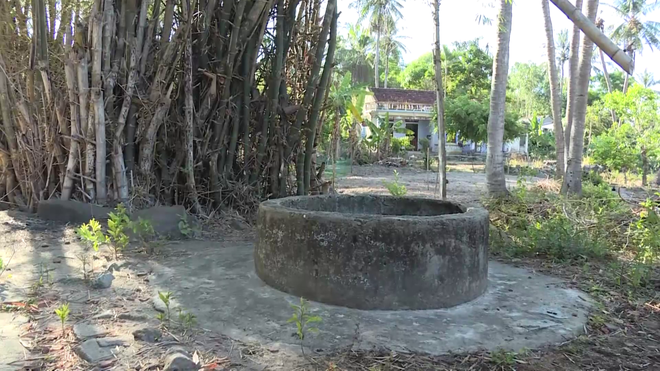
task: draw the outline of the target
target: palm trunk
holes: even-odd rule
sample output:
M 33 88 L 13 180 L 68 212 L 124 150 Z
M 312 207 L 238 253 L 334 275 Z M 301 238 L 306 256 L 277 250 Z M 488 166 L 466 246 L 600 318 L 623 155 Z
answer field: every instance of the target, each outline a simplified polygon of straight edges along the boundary
M 578 76 L 580 30 L 577 24 L 574 24 L 572 32 L 569 60 L 569 71 L 567 95 L 566 120 L 565 137 L 565 159 L 568 160 L 570 153 L 570 141 L 573 124 L 573 114 Z M 576 0 L 575 8 L 579 10 L 582 9 L 583 0 Z M 566 171 L 568 166 L 566 165 Z
M 374 68 L 375 74 L 375 87 L 378 88 L 380 87 L 380 70 L 379 66 L 380 60 L 380 48 L 381 28 L 379 23 L 376 38 L 376 47 L 375 64 Z
M 486 166 L 487 172 L 487 182 L 488 192 L 491 196 L 500 197 L 508 195 L 504 170 L 503 142 L 504 132 L 504 123 L 506 104 L 506 92 L 509 64 L 509 50 L 512 22 L 512 3 L 508 0 L 500 0 L 500 11 L 498 25 L 498 42 L 493 65 L 493 72 L 488 125 L 488 142 Z
M 389 48 L 386 48 L 386 54 L 385 71 L 384 88 L 386 89 L 388 88 L 389 70 L 389 61 L 390 53 Z
M 438 177 L 441 197 L 444 201 L 447 195 L 446 184 L 446 147 L 445 143 L 446 139 L 445 133 L 444 108 L 444 93 L 442 69 L 441 54 L 440 29 L 440 0 L 434 0 L 433 5 L 433 11 L 435 32 L 434 55 L 435 78 L 436 88 L 437 119 L 438 129 L 439 158 Z
M 582 161 L 584 142 L 585 123 L 588 97 L 588 90 L 592 65 L 592 58 L 594 42 L 586 35 L 583 35 L 581 45 L 581 53 L 573 116 L 573 129 L 571 133 L 571 141 L 569 158 L 567 164 L 567 171 L 564 183 L 562 189 L 563 192 L 577 195 L 581 195 L 582 191 Z M 598 0 L 588 0 L 586 10 L 587 17 L 591 22 L 595 22 L 598 6 Z
M 548 64 L 548 69 L 549 81 L 551 92 L 551 104 L 555 135 L 557 165 L 556 178 L 561 179 L 564 175 L 564 167 L 565 157 L 563 127 L 561 121 L 561 100 L 560 92 L 558 87 L 554 40 L 554 36 L 548 0 L 542 0 L 542 6 L 544 18 L 546 37 Z

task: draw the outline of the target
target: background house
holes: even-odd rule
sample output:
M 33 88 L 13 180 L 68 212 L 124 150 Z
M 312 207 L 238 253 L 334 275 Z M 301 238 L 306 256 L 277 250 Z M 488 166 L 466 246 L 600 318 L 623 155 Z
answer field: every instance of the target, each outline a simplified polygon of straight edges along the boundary
M 364 117 L 379 126 L 383 124 L 388 116 L 391 123 L 403 122 L 406 128 L 411 131 L 411 143 L 416 150 L 421 150 L 420 139 L 425 138 L 429 139 L 431 146 L 431 151 L 438 153 L 438 137 L 432 122 L 434 114 L 434 107 L 436 103 L 436 91 L 376 88 L 369 88 L 373 94 L 366 96 L 363 111 Z M 447 154 L 458 154 L 466 152 L 486 153 L 486 143 L 477 144 L 469 142 L 463 143 L 459 146 L 458 136 L 451 138 L 447 138 L 446 150 Z M 528 154 L 528 135 L 524 136 L 504 144 L 503 151 L 509 153 Z M 369 134 L 368 127 L 363 127 L 362 136 L 366 138 Z M 401 138 L 407 135 L 403 133 L 394 133 L 394 137 Z

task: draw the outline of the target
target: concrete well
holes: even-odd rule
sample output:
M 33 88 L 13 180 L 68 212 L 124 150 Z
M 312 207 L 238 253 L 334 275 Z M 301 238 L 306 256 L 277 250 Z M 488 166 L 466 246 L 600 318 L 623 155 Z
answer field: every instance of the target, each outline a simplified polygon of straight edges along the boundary
M 430 199 L 361 195 L 357 196 L 342 195 L 336 196 L 294 197 L 268 201 L 260 205 L 257 225 L 258 235 L 254 256 L 257 275 L 267 284 L 282 291 L 311 300 L 328 304 L 367 310 L 414 310 L 447 308 L 473 300 L 485 292 L 488 282 L 488 212 L 482 208 L 471 207 Z

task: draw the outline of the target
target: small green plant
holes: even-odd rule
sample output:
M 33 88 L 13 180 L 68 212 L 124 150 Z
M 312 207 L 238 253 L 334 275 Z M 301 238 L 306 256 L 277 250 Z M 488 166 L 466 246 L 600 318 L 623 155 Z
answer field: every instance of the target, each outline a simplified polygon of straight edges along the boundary
M 191 313 L 187 313 L 185 312 L 180 308 L 179 307 L 178 314 L 178 320 L 184 330 L 189 330 L 196 325 L 197 321 L 196 320 L 196 316 Z
M 162 301 L 166 308 L 166 312 L 165 313 L 161 313 L 156 317 L 162 322 L 167 322 L 169 323 L 171 319 L 171 315 L 170 308 L 171 302 L 174 298 L 172 292 L 162 292 L 158 291 L 159 299 Z
M 130 219 L 126 213 L 126 209 L 123 204 L 119 204 L 115 209 L 115 211 L 108 214 L 109 218 L 108 221 L 108 240 L 113 252 L 115 261 L 119 255 L 126 247 L 130 241 L 128 236 L 125 232 L 131 223 Z
M 154 246 L 152 242 L 153 242 L 155 236 L 155 232 L 152 223 L 148 220 L 139 217 L 137 221 L 131 223 L 131 228 L 134 234 L 137 235 L 140 240 L 143 247 L 148 254 L 152 254 Z
M 304 355 L 303 343 L 306 337 L 307 333 L 314 333 L 318 332 L 318 328 L 312 326 L 315 323 L 320 323 L 322 320 L 320 316 L 310 315 L 310 310 L 307 302 L 304 298 L 300 298 L 300 305 L 290 304 L 294 311 L 291 318 L 286 323 L 295 323 L 296 327 L 296 334 L 300 340 L 301 349 Z
M 384 182 L 385 187 L 386 187 L 392 196 L 399 197 L 405 196 L 407 193 L 407 189 L 404 185 L 399 183 L 399 173 L 395 169 L 394 174 L 394 178 L 395 178 L 394 182 Z
M 64 334 L 65 324 L 69 316 L 70 312 L 69 307 L 69 303 L 65 303 L 55 310 L 56 315 L 60 318 L 61 322 L 62 329 L 62 333 Z
M 76 230 L 77 235 L 90 246 L 96 251 L 98 251 L 101 244 L 108 242 L 107 237 L 103 233 L 101 229 L 101 225 L 96 219 L 91 219 L 89 223 L 83 224 Z
M 193 227 L 189 221 L 188 218 L 187 214 L 182 214 L 184 215 L 180 215 L 180 219 L 178 225 L 180 233 L 187 238 L 191 238 L 195 236 L 195 231 Z
M 502 349 L 495 351 L 491 352 L 489 357 L 492 362 L 498 366 L 506 367 L 506 366 L 510 367 L 516 365 L 516 353 L 507 351 Z
M 52 285 L 52 278 L 47 263 L 39 263 L 38 266 L 39 271 L 38 278 L 32 286 L 32 290 L 34 295 L 38 295 L 40 290 L 47 285 Z

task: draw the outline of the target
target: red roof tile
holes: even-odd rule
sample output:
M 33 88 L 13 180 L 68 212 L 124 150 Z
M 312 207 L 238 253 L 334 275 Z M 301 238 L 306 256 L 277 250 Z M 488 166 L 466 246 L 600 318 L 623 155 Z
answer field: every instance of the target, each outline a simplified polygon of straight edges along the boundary
M 436 92 L 434 91 L 409 90 L 401 89 L 369 88 L 371 89 L 377 102 L 388 102 L 405 103 L 422 104 L 433 105 L 436 101 Z

